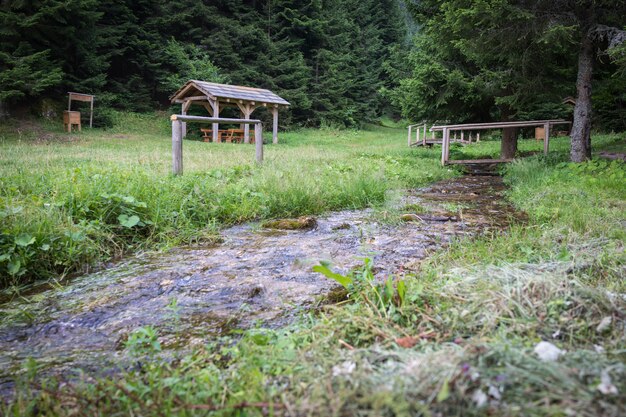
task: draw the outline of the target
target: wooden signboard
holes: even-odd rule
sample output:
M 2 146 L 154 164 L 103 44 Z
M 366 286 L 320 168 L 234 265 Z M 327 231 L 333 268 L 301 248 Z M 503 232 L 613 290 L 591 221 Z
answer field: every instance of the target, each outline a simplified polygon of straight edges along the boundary
M 93 108 L 94 100 L 95 96 L 86 94 L 72 92 L 68 92 L 69 97 L 68 106 L 68 111 L 71 111 L 71 105 L 72 101 L 76 101 L 89 102 L 91 103 L 90 110 L 90 129 L 93 125 Z

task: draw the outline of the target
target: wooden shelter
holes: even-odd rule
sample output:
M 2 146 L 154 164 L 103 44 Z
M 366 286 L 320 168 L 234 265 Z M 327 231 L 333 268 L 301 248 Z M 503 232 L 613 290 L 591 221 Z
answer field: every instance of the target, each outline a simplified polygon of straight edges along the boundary
M 269 90 L 249 87 L 213 83 L 196 80 L 190 80 L 170 97 L 171 102 L 182 104 L 182 115 L 186 115 L 191 105 L 200 105 L 204 107 L 212 118 L 219 118 L 221 109 L 228 107 L 234 107 L 239 109 L 242 119 L 249 120 L 253 112 L 260 107 L 265 107 L 271 110 L 273 117 L 273 143 L 278 143 L 278 109 L 288 107 L 290 103 Z M 212 123 L 212 130 L 213 141 L 218 142 L 219 123 Z M 249 124 L 244 124 L 244 143 L 250 143 Z M 183 136 L 186 136 L 186 126 L 183 124 Z

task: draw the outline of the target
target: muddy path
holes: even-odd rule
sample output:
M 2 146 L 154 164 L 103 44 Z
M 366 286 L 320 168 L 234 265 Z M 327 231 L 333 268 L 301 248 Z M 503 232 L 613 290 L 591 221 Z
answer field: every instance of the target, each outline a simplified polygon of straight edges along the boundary
M 0 397 L 10 393 L 15 377 L 23 372 L 27 358 L 35 359 L 45 375 L 55 374 L 70 375 L 78 368 L 90 374 L 129 366 L 123 344 L 129 333 L 141 326 L 153 326 L 159 330 L 159 339 L 165 351 L 180 351 L 236 329 L 244 329 L 259 325 L 275 327 L 288 323 L 301 311 L 316 303 L 337 284 L 311 271 L 322 260 L 330 262 L 335 270 L 345 272 L 361 264 L 363 256 L 373 258 L 377 276 L 381 277 L 410 270 L 422 259 L 448 245 L 452 239 L 506 227 L 518 215 L 501 196 L 505 188 L 500 177 L 468 176 L 437 183 L 428 188 L 409 192 L 388 215 L 397 219 L 404 213 L 406 221 L 387 222 L 380 220 L 386 215 L 367 210 L 337 212 L 318 218 L 316 226 L 307 230 L 287 230 L 265 229 L 254 223 L 223 230 L 223 244 L 204 248 L 180 248 L 166 253 L 134 257 L 97 273 L 82 276 L 61 287 L 0 303 Z

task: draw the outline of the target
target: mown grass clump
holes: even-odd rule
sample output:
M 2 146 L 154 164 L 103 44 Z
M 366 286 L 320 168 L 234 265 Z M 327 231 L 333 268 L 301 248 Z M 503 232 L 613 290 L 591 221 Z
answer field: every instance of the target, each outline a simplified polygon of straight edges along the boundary
M 0 287 L 23 284 L 35 279 L 61 277 L 126 253 L 213 240 L 221 227 L 252 220 L 295 217 L 339 209 L 378 206 L 385 203 L 388 190 L 418 186 L 456 173 L 438 166 L 436 150 L 410 151 L 402 140 L 403 130 L 376 127 L 362 131 L 306 130 L 282 134 L 279 146 L 266 145 L 264 165 L 254 165 L 254 148 L 250 146 L 184 141 L 184 176 L 171 176 L 171 145 L 167 115 L 115 114 L 115 127 L 106 130 L 86 129 L 80 134 L 63 134 L 60 125 L 35 122 L 0 126 L 0 178 Z

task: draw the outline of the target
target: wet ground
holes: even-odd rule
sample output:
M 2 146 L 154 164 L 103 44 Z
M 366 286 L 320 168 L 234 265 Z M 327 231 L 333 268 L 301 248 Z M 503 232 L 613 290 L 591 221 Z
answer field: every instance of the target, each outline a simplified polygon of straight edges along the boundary
M 515 218 L 521 218 L 501 197 L 504 187 L 501 178 L 489 176 L 468 176 L 441 182 L 422 190 L 411 191 L 388 212 L 366 210 L 337 212 L 318 218 L 316 226 L 306 230 L 279 230 L 262 228 L 256 223 L 223 230 L 224 242 L 211 248 L 181 248 L 165 254 L 144 255 L 129 259 L 97 273 L 82 276 L 63 286 L 0 303 L 0 396 L 9 395 L 15 377 L 23 372 L 25 361 L 34 357 L 45 374 L 68 374 L 79 368 L 89 373 L 128 366 L 124 343 L 130 333 L 139 327 L 151 325 L 158 329 L 163 349 L 173 351 L 204 343 L 217 335 L 258 325 L 276 327 L 286 324 L 300 312 L 320 301 L 336 284 L 311 270 L 321 260 L 331 262 L 333 269 L 344 273 L 361 264 L 363 256 L 373 258 L 377 275 L 381 277 L 413 269 L 420 261 L 448 244 L 454 238 L 506 227 Z M 406 221 L 398 221 L 404 213 Z

